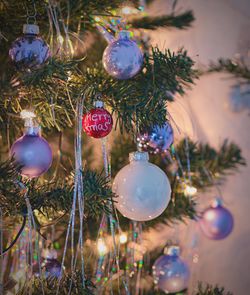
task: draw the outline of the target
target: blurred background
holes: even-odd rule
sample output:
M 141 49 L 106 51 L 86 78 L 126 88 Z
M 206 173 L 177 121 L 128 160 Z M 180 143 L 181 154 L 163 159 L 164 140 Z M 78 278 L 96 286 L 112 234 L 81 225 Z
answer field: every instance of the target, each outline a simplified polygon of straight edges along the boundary
M 172 103 L 169 107 L 169 111 L 183 133 L 187 133 L 191 138 L 206 142 L 217 149 L 225 137 L 239 145 L 248 165 L 242 168 L 232 177 L 228 177 L 226 181 L 221 187 L 222 195 L 224 199 L 225 205 L 229 207 L 235 218 L 235 227 L 233 233 L 226 239 L 219 242 L 209 240 L 201 236 L 196 237 L 196 227 L 189 224 L 187 233 L 187 227 L 183 225 L 174 229 L 173 235 L 179 239 L 184 246 L 188 243 L 197 243 L 197 255 L 188 258 L 195 260 L 193 282 L 199 280 L 222 285 L 237 295 L 246 295 L 250 285 L 249 275 L 250 265 L 250 238 L 249 215 L 250 204 L 249 191 L 250 135 L 249 137 L 250 123 L 249 117 L 250 111 L 250 96 L 245 88 L 229 75 L 213 73 L 200 77 L 196 84 L 186 97 L 179 101 Z M 183 0 L 178 1 L 178 7 L 185 9 L 192 9 L 196 19 L 191 28 L 187 30 L 173 31 L 159 29 L 151 33 L 152 43 L 161 49 L 168 48 L 175 50 L 183 46 L 188 50 L 189 54 L 197 63 L 200 68 L 205 66 L 221 57 L 230 58 L 241 56 L 247 65 L 250 65 L 250 2 L 246 0 Z M 154 2 L 150 9 L 150 14 L 158 15 L 170 9 L 173 1 L 163 0 Z M 210 199 L 218 193 L 214 187 L 199 199 L 200 207 L 205 209 Z M 170 229 L 166 228 L 164 235 L 169 236 Z M 159 236 L 163 235 L 162 231 L 158 231 Z

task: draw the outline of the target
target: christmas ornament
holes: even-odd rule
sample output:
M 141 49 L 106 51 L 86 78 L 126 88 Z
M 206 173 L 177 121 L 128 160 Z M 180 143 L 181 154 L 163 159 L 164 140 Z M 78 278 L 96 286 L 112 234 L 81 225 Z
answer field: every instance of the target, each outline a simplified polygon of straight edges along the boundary
M 46 251 L 44 255 L 43 253 L 44 260 L 42 264 L 42 268 L 45 272 L 45 277 L 54 277 L 59 278 L 61 274 L 61 264 L 57 259 L 57 254 L 56 250 L 52 249 Z
M 165 173 L 160 168 L 153 164 L 148 162 L 149 157 L 147 152 L 135 152 L 129 154 L 130 163 L 119 171 L 114 180 L 112 191 L 118 196 L 115 201 L 115 205 L 122 215 L 130 219 L 138 221 L 144 221 L 151 220 L 159 216 L 166 208 L 170 200 L 171 193 L 171 189 L 169 181 Z
M 209 208 L 204 211 L 200 220 L 199 219 L 199 224 L 202 231 L 207 238 L 214 240 L 220 240 L 225 238 L 231 233 L 234 224 L 233 217 L 229 210 L 222 206 L 222 201 L 218 198 L 213 201 L 213 202 Z
M 91 110 L 83 116 L 82 125 L 85 132 L 90 136 L 96 138 L 101 138 L 106 136 L 111 132 L 113 124 L 113 120 L 111 114 L 103 107 L 104 105 L 102 101 L 96 101 L 95 104 L 95 108 Z
M 25 123 L 26 129 L 23 136 L 16 140 L 13 144 L 10 151 L 10 155 L 14 158 L 16 162 L 20 167 L 20 173 L 24 176 L 31 178 L 38 177 L 44 173 L 50 168 L 52 161 L 52 151 L 48 143 L 40 134 L 40 127 L 33 124 L 32 118 L 27 118 Z
M 167 121 L 163 126 L 159 126 L 157 125 L 151 128 L 149 131 L 141 133 L 137 138 L 138 146 L 140 148 L 151 153 L 160 153 L 164 152 L 170 147 L 173 142 L 174 139 L 173 134 L 173 130 L 171 126 Z
M 119 34 L 118 39 L 111 42 L 107 47 L 104 52 L 103 57 L 103 64 L 106 71 L 113 77 L 118 79 L 123 80 L 131 78 L 137 74 L 140 70 L 142 66 L 143 62 L 143 55 L 141 51 L 136 42 L 130 39 L 130 32 L 126 31 L 120 31 Z
M 185 290 L 188 286 L 189 279 L 190 273 L 189 269 L 187 265 L 180 257 L 180 251 L 179 247 L 175 246 L 170 247 L 165 249 L 164 255 L 160 256 L 155 262 L 153 266 L 153 271 L 154 281 L 158 288 L 166 293 L 174 293 L 179 292 Z
M 61 264 L 57 259 L 57 254 L 56 250 L 52 249 L 44 249 L 42 253 L 42 258 L 41 269 L 43 274 L 44 272 L 45 278 L 51 277 L 54 277 L 59 278 L 61 274 Z M 38 262 L 35 262 L 33 266 L 33 272 L 36 277 L 39 277 L 40 275 Z
M 9 55 L 11 59 L 19 70 L 30 70 L 35 69 L 39 67 L 46 62 L 50 55 L 49 47 L 46 43 L 42 38 L 38 36 L 39 32 L 39 26 L 32 24 L 25 24 L 23 27 L 23 31 L 24 35 L 18 38 L 13 42 L 11 47 L 9 51 Z

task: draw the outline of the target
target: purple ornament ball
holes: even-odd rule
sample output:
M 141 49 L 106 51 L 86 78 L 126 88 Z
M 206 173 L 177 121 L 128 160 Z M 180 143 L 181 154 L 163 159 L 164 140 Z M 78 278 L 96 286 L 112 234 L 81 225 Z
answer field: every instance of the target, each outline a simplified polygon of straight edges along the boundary
M 160 256 L 156 261 L 153 266 L 153 271 L 154 281 L 158 288 L 166 293 L 174 293 L 179 292 L 185 290 L 188 286 L 190 275 L 189 267 L 187 265 L 181 258 L 179 255 L 179 247 L 172 246 L 167 250 L 167 254 Z
M 143 62 L 143 55 L 140 49 L 136 43 L 130 39 L 130 33 L 127 31 L 121 31 L 119 34 L 118 39 L 110 43 L 105 50 L 103 56 L 103 64 L 106 71 L 113 77 L 121 80 L 125 80 L 131 78 L 137 74 L 141 70 Z
M 26 177 L 33 178 L 38 177 L 47 171 L 50 167 L 52 163 L 52 151 L 48 142 L 36 132 L 34 133 L 30 130 L 25 134 L 22 137 L 15 141 L 11 148 L 10 154 L 15 160 L 17 164 L 21 166 L 20 173 L 24 176 L 28 176 Z
M 217 199 L 216 203 L 211 206 L 203 212 L 202 217 L 199 221 L 199 223 L 201 230 L 206 237 L 213 240 L 220 240 L 225 238 L 231 233 L 233 229 L 234 223 L 233 217 L 230 211 L 221 205 L 221 204 Z
M 61 274 L 61 268 L 62 268 L 61 264 L 57 259 L 53 258 L 48 258 L 44 260 L 43 266 L 45 273 L 45 277 L 54 277 L 59 278 Z
M 172 144 L 174 140 L 174 136 L 172 127 L 167 121 L 163 126 L 159 126 L 157 125 L 152 127 L 152 128 L 145 132 L 143 132 L 137 137 L 137 141 L 138 147 L 145 151 L 147 151 L 154 154 L 166 152 Z
M 20 70 L 30 71 L 30 70 L 38 68 L 45 63 L 50 56 L 50 51 L 48 46 L 46 42 L 42 38 L 38 36 L 39 28 L 35 25 L 25 25 L 24 28 L 24 35 L 18 38 L 13 42 L 9 51 L 9 55 L 11 59 L 14 63 L 16 67 Z

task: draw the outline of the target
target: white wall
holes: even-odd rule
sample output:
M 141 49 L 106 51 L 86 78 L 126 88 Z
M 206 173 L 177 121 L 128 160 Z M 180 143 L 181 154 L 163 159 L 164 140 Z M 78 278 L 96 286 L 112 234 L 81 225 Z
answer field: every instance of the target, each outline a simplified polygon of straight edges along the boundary
M 248 163 L 248 167 L 241 168 L 239 173 L 229 177 L 222 187 L 223 196 L 225 200 L 225 204 L 233 213 L 235 220 L 235 227 L 233 233 L 226 239 L 222 241 L 212 241 L 202 238 L 199 244 L 200 259 L 195 268 L 194 280 L 199 280 L 211 283 L 218 283 L 230 290 L 236 295 L 245 295 L 250 294 L 250 197 L 249 189 L 250 159 L 250 127 L 249 108 L 239 112 L 234 112 L 230 103 L 230 98 L 232 90 L 231 86 L 235 84 L 235 80 L 224 74 L 211 74 L 200 79 L 186 97 L 182 99 L 188 108 L 194 122 L 196 136 L 201 140 L 208 142 L 216 148 L 222 143 L 223 139 L 227 138 L 239 144 Z M 169 31 L 161 29 L 151 34 L 153 43 L 161 48 L 168 47 L 173 50 L 183 46 L 188 50 L 190 54 L 201 66 L 220 57 L 233 57 L 237 53 L 245 54 L 247 50 L 239 47 L 250 43 L 250 0 L 179 0 L 178 8 L 189 8 L 193 10 L 196 18 L 192 28 L 185 31 L 173 30 Z M 163 0 L 154 2 L 150 13 L 159 14 L 170 11 L 171 1 Z M 217 193 L 213 190 L 200 198 L 203 207 L 207 205 L 209 200 Z M 184 231 L 191 235 L 192 230 L 185 227 Z

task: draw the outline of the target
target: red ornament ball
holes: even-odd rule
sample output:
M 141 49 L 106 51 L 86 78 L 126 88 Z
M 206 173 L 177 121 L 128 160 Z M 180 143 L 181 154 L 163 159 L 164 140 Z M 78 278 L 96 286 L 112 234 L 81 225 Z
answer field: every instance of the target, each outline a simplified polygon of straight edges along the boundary
M 82 121 L 82 125 L 85 132 L 90 136 L 94 138 L 101 138 L 106 136 L 111 132 L 113 124 L 113 120 L 111 115 L 107 110 L 102 107 L 96 107 L 84 115 Z

